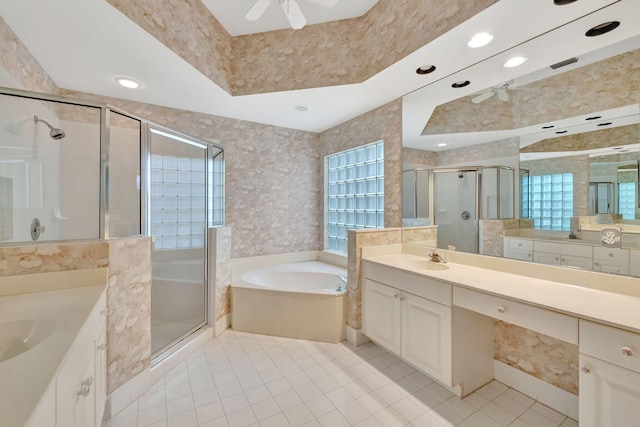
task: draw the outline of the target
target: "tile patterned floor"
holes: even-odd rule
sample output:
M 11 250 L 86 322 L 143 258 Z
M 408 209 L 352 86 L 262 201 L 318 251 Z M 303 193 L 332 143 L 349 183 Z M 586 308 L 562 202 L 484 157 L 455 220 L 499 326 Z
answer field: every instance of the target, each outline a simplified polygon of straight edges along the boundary
M 549 426 L 578 427 L 577 422 L 496 381 L 485 386 L 464 399 L 460 399 L 381 348 L 371 343 L 356 347 L 347 343 L 330 344 L 242 333 L 229 330 L 210 342 L 158 382 L 146 393 L 107 423 L 107 427 L 243 427 L 250 426 L 273 427 L 336 427 L 347 426 L 370 427 L 393 427 L 397 426 L 430 427 L 454 426 L 467 427 L 545 427 Z

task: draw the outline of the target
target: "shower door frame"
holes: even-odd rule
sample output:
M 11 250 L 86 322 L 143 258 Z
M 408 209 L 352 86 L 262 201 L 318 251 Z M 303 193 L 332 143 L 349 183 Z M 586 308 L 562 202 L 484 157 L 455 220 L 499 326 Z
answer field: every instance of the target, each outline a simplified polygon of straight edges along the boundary
M 152 236 L 151 231 L 150 209 L 151 203 L 151 135 L 154 129 L 160 134 L 182 142 L 200 147 L 205 150 L 205 209 L 204 260 L 204 320 L 178 337 L 152 353 L 152 366 L 164 360 L 180 348 L 183 341 L 210 323 L 210 306 L 209 301 L 211 294 L 211 284 L 209 270 L 209 259 L 210 255 L 209 236 L 210 223 L 209 218 L 210 205 L 209 190 L 209 180 L 211 164 L 210 159 L 214 158 L 222 152 L 224 156 L 224 148 L 211 142 L 179 132 L 147 120 L 146 125 L 144 143 L 141 147 L 141 170 L 144 174 L 141 179 L 144 184 L 141 189 L 141 227 L 145 236 Z M 217 152 L 214 156 L 212 154 L 214 148 Z
M 433 169 L 433 187 L 432 191 L 433 197 L 433 222 L 437 227 L 436 218 L 436 174 L 441 173 L 448 173 L 473 172 L 477 174 L 475 186 L 475 209 L 474 213 L 475 247 L 475 253 L 479 253 L 479 224 L 480 202 L 481 174 L 480 168 L 468 167 L 463 167 L 459 168 Z

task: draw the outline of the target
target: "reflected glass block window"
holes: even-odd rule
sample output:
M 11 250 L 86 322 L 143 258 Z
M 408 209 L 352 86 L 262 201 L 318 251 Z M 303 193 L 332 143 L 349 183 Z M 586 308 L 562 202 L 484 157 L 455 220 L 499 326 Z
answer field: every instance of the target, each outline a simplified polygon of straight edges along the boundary
M 636 203 L 636 184 L 633 182 L 627 182 L 623 183 L 618 183 L 618 200 L 619 208 L 618 212 L 621 214 L 623 219 L 635 219 Z
M 326 219 L 325 223 L 326 249 L 342 253 L 347 253 L 347 229 L 384 228 L 384 142 L 378 142 L 331 155 L 325 158 L 326 207 L 325 212 Z
M 224 193 L 225 181 L 224 153 L 221 151 L 209 159 L 209 175 L 208 200 L 210 208 L 208 218 L 209 227 L 224 226 L 225 210 L 225 197 Z
M 573 173 L 566 173 L 564 174 L 556 174 L 532 176 L 529 177 L 529 196 L 530 216 L 534 221 L 534 228 L 538 229 L 553 230 L 559 230 L 570 231 L 570 219 L 573 215 Z

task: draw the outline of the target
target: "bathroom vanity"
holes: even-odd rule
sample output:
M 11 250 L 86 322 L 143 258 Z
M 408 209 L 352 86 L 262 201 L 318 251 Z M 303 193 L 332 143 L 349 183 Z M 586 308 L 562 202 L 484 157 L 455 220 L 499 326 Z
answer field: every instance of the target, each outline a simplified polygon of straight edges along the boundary
M 0 413 L 2 417 L 0 424 L 8 426 L 49 427 L 57 426 L 72 427 L 92 427 L 101 425 L 106 399 L 106 268 L 99 269 L 0 277 Z
M 494 320 L 500 320 L 577 345 L 580 353 L 579 402 L 579 417 L 581 427 L 637 426 L 640 403 L 640 289 L 637 279 L 570 270 L 468 254 L 448 253 L 449 262 L 445 264 L 431 263 L 426 256 L 427 249 L 398 245 L 363 249 L 362 302 L 362 328 L 368 337 L 461 396 L 465 396 L 495 378 L 494 369 Z M 578 409 L 555 408 L 574 418 L 578 418 Z M 553 407 L 553 402 L 538 399 Z

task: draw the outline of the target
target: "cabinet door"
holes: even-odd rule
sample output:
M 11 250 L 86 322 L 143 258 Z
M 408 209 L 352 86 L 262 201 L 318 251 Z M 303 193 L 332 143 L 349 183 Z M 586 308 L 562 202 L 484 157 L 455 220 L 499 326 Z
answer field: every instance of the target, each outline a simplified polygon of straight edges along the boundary
M 66 390 L 58 395 L 58 426 L 71 427 L 93 427 L 95 423 L 95 353 L 92 345 L 91 350 L 82 364 L 75 365 L 71 374 L 62 374 L 57 377 L 58 390 Z
M 629 275 L 629 263 L 627 262 L 616 261 L 604 259 L 594 259 L 594 271 L 606 273 L 616 274 L 623 275 Z
M 584 257 L 567 255 L 561 255 L 561 265 L 571 267 L 575 267 L 586 270 L 593 270 L 593 259 Z
M 640 373 L 636 372 L 581 354 L 580 359 L 580 372 L 579 415 L 581 427 L 638 427 L 640 417 Z
M 560 254 L 554 253 L 534 252 L 534 261 L 538 263 L 546 264 L 551 265 L 560 265 L 561 261 Z
M 404 293 L 402 297 L 402 357 L 415 366 L 436 379 L 447 385 L 451 386 L 452 377 L 451 330 L 451 308 L 420 297 Z
M 363 303 L 364 325 L 364 332 L 370 339 L 400 356 L 401 350 L 401 310 L 400 291 L 396 289 L 368 279 L 365 282 Z
M 630 250 L 630 269 L 629 273 L 633 276 L 640 277 L 640 250 Z

